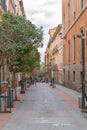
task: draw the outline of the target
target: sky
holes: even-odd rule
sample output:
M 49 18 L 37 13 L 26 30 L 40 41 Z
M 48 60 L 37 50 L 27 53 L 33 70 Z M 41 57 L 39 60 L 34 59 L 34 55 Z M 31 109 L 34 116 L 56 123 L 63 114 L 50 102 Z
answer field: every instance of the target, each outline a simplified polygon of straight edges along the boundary
M 41 59 L 42 63 L 44 60 L 44 54 L 46 50 L 47 45 L 49 41 L 49 33 L 48 35 L 49 29 L 50 29 L 62 23 L 62 0 L 23 0 L 24 7 L 26 16 L 27 20 L 28 19 L 34 24 L 38 27 L 43 26 L 44 32 L 44 37 L 43 44 L 44 44 L 43 48 L 40 48 L 39 50 L 41 55 Z

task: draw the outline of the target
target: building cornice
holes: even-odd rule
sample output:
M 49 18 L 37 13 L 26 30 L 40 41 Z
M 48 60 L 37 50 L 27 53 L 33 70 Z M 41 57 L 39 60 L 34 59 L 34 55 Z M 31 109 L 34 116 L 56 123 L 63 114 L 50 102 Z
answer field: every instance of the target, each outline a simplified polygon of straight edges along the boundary
M 59 24 L 56 29 L 54 33 L 52 38 L 49 40 L 47 48 L 48 47 L 50 46 L 50 45 L 53 41 L 57 35 L 59 31 L 62 27 L 62 24 Z
M 23 1 L 21 0 L 19 0 L 20 7 L 22 12 L 22 15 L 25 16 L 24 6 L 23 5 Z

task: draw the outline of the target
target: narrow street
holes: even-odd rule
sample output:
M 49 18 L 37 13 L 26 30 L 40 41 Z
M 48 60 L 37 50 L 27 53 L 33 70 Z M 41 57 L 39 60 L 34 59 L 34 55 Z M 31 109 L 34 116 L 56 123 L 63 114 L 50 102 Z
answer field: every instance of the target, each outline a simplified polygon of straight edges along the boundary
M 6 124 L 2 130 L 86 130 L 87 128 L 87 123 L 86 114 L 87 113 L 83 114 L 79 111 L 81 111 L 78 107 L 78 103 L 77 99 L 80 94 L 72 90 L 66 89 L 59 85 L 58 84 L 56 88 L 53 88 L 47 84 L 45 83 L 37 83 L 36 86 L 32 86 L 30 89 L 26 90 L 26 93 L 24 99 L 22 99 L 20 104 L 16 109 L 11 115 L 9 120 L 8 120 Z

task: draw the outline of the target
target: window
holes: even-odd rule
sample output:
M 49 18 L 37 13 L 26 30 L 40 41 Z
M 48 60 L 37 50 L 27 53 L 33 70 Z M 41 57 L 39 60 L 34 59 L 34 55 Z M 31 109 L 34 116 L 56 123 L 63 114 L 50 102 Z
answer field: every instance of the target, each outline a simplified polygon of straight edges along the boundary
M 11 1 L 14 2 L 14 0 Z
M 63 14 L 63 27 L 65 31 L 65 14 Z
M 83 7 L 83 0 L 80 0 L 80 11 Z
M 73 0 L 72 6 L 73 10 L 73 19 L 75 19 L 76 15 L 76 0 Z
M 82 70 L 80 73 L 80 83 L 82 83 Z
M 73 39 L 73 61 L 77 60 L 76 59 L 76 39 L 74 34 Z
M 73 82 L 75 82 L 75 71 L 73 71 Z
M 63 47 L 63 63 L 65 66 L 65 55 L 66 57 L 65 53 L 66 49 L 65 51 L 65 44 Z
M 68 3 L 68 26 L 70 26 L 70 3 Z
M 82 44 L 83 40 L 84 39 L 80 38 L 80 60 L 82 60 Z M 80 31 L 81 34 L 83 34 L 83 28 L 81 28 Z
M 70 80 L 70 71 L 68 71 L 68 80 Z
M 68 62 L 70 65 L 70 41 L 68 41 Z

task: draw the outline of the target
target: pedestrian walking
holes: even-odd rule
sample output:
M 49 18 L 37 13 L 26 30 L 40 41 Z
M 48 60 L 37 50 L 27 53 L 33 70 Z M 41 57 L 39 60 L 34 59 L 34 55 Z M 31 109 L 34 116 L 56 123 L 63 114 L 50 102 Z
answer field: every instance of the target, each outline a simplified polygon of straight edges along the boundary
M 33 83 L 32 78 L 30 75 L 29 82 L 30 80 L 30 85 L 34 84 Z
M 36 80 L 36 76 L 33 81 L 34 82 L 34 86 L 36 86 L 37 78 Z

